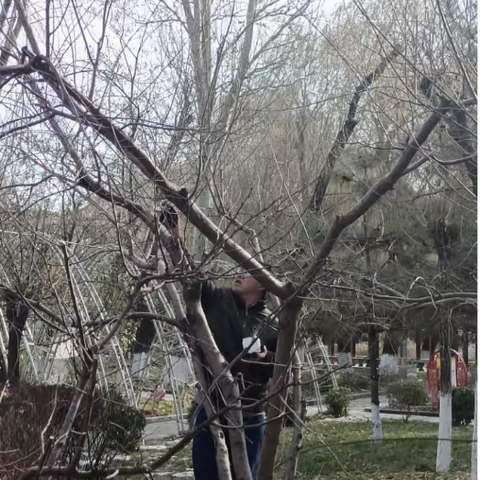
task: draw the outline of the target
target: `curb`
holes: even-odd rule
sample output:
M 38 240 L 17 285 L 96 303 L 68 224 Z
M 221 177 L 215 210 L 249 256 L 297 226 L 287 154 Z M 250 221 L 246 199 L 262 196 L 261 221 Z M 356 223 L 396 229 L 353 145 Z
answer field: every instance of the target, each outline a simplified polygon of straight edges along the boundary
M 360 393 L 352 394 L 351 399 L 352 400 L 367 398 L 370 398 L 371 394 L 370 392 L 358 392 Z M 308 405 L 316 405 L 316 399 L 313 398 L 306 401 L 307 406 Z M 387 393 L 383 391 L 379 391 L 379 395 L 384 395 Z M 322 396 L 323 400 L 324 396 Z
M 159 423 L 163 423 L 171 421 L 176 421 L 178 416 L 174 415 L 169 415 L 167 416 L 146 417 L 146 424 Z M 184 420 L 185 419 L 189 416 L 185 414 L 183 416 Z
M 436 417 L 438 418 L 439 416 L 438 412 L 420 411 L 413 411 L 409 413 L 412 416 Z M 380 408 L 380 413 L 392 414 L 401 415 L 403 414 L 402 411 L 393 409 L 384 408 Z M 365 408 L 364 411 L 367 412 L 371 412 L 371 408 Z

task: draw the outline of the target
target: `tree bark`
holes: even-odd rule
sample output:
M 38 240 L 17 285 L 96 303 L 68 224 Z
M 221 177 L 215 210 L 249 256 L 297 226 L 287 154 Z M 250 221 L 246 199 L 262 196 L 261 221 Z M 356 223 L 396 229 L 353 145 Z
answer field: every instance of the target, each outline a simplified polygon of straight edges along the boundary
M 203 398 L 202 403 L 208 418 L 211 418 L 215 412 L 211 403 L 205 395 L 209 387 L 205 372 L 205 364 L 209 364 L 203 360 L 205 357 L 198 343 L 197 337 L 184 335 L 184 340 L 190 347 L 193 363 L 193 367 L 197 381 L 203 394 Z M 217 470 L 218 476 L 220 480 L 232 480 L 232 475 L 228 449 L 224 432 L 218 424 L 212 423 L 209 428 L 212 434 L 215 446 Z M 181 250 L 179 243 L 174 241 L 170 236 L 166 234 L 160 237 L 164 247 L 168 248 L 175 269 L 183 270 L 183 267 L 189 268 L 184 262 L 185 256 Z M 177 289 L 173 283 L 167 283 L 165 287 L 166 293 L 172 304 L 173 309 L 177 321 L 184 322 L 185 318 L 185 313 Z M 158 260 L 158 271 L 162 274 L 166 272 L 166 268 L 163 260 Z M 161 259 L 160 251 L 157 258 Z
M 440 327 L 440 359 L 441 363 L 440 382 L 440 401 L 439 426 L 436 467 L 436 473 L 442 473 L 449 472 L 451 463 L 452 445 L 451 446 L 452 430 L 452 393 L 451 370 L 451 353 L 450 349 L 452 332 L 449 313 L 442 309 L 440 313 L 442 315 Z
M 288 454 L 284 477 L 284 480 L 295 480 L 300 452 L 302 444 L 303 434 L 303 426 L 304 418 L 302 418 L 302 396 L 300 380 L 301 382 L 301 372 L 300 359 L 298 353 L 295 353 L 294 358 L 294 364 L 292 368 L 293 372 L 293 381 L 296 383 L 293 388 L 293 401 L 294 423 L 294 431 Z
M 415 334 L 415 344 L 416 360 L 420 360 L 421 358 L 421 354 L 422 340 L 420 332 L 417 331 Z
M 468 331 L 465 327 L 463 330 L 462 341 L 462 353 L 463 359 L 468 368 L 469 354 L 468 348 L 469 346 L 469 336 Z
M 387 332 L 384 337 L 383 348 L 382 354 L 380 358 L 380 372 L 382 376 L 394 375 L 398 373 L 398 354 L 400 350 L 398 343 L 394 337 Z
M 472 141 L 473 135 L 467 124 L 467 117 L 465 112 L 461 110 L 453 110 L 453 115 L 456 122 L 452 122 L 451 133 L 452 136 L 456 142 L 464 151 L 468 157 L 466 161 L 466 168 L 472 184 L 471 189 L 473 194 L 477 196 L 478 181 L 477 176 L 478 175 L 477 168 L 477 155 L 476 150 Z
M 76 417 L 85 393 L 85 389 L 92 372 L 90 371 L 89 366 L 84 364 L 81 376 L 76 387 L 75 393 L 71 402 L 67 413 L 64 419 L 62 426 L 45 465 L 48 467 L 53 467 L 57 463 L 66 444 L 74 422 Z M 83 356 L 86 360 L 87 355 Z
M 471 467 L 471 480 L 477 480 L 477 409 L 478 411 L 477 404 L 477 394 L 478 388 L 476 384 L 475 391 L 475 405 L 474 422 L 473 431 L 472 444 Z
M 293 297 L 283 304 L 283 309 L 279 314 L 279 328 L 277 348 L 275 358 L 275 364 L 274 373 L 272 381 L 272 388 L 279 388 L 288 377 L 288 367 L 292 358 L 292 351 L 295 341 L 297 325 L 297 318 L 301 308 L 302 304 L 301 300 L 297 297 Z M 276 418 L 284 414 L 286 393 L 279 393 L 277 396 L 273 397 L 270 403 L 267 416 L 267 426 L 265 436 L 262 447 L 260 464 L 258 474 L 258 480 L 269 480 L 273 479 L 276 452 L 278 447 L 282 425 L 282 418 Z M 288 285 L 289 290 L 293 293 L 293 285 Z
M 338 353 L 337 357 L 339 366 L 348 366 L 348 367 L 352 366 L 352 362 L 351 343 L 350 339 L 346 339 L 341 337 L 338 340 Z
M 4 358 L 3 352 L 0 352 L 0 385 L 4 384 L 6 383 L 8 379 L 7 366 L 5 361 Z
M 225 435 L 221 427 L 215 422 L 210 424 L 210 430 L 212 434 L 215 446 L 217 471 L 219 480 L 232 480 L 232 475 L 229 454 L 227 445 Z M 208 390 L 208 382 L 205 374 L 203 356 L 197 342 L 192 348 L 192 355 L 194 370 L 196 374 L 197 380 L 200 386 L 201 398 L 200 403 L 204 408 L 209 419 L 215 414 L 212 404 L 205 395 Z
M 194 333 L 194 337 L 201 340 L 200 346 L 205 356 L 206 361 L 218 386 L 226 405 L 234 408 L 226 414 L 228 425 L 228 433 L 232 454 L 232 461 L 236 480 L 251 480 L 252 478 L 248 460 L 245 439 L 242 429 L 243 425 L 242 413 L 239 409 L 240 405 L 240 394 L 238 386 L 232 375 L 224 358 L 218 349 L 206 319 L 200 302 L 201 294 L 201 281 L 184 281 L 184 296 L 189 323 Z
M 29 307 L 19 300 L 7 296 L 6 316 L 9 328 L 8 351 L 7 355 L 8 369 L 7 375 L 10 382 L 17 382 L 20 378 L 20 346 L 24 328 L 28 317 L 29 311 Z
M 4 0 L 2 3 L 0 13 L 0 32 L 3 32 L 4 26 L 9 10 L 11 6 L 12 0 Z
M 368 332 L 368 348 L 370 364 L 371 396 L 372 422 L 374 442 L 379 443 L 382 439 L 382 430 L 380 412 L 379 389 L 379 375 L 378 371 L 379 353 L 379 341 L 378 334 L 374 325 L 370 325 Z
M 320 210 L 337 160 L 347 143 L 357 124 L 356 115 L 358 104 L 362 95 L 385 70 L 389 63 L 395 59 L 400 52 L 398 47 L 394 47 L 391 53 L 383 59 L 375 70 L 364 78 L 361 82 L 355 89 L 349 108 L 347 116 L 341 129 L 338 133 L 333 145 L 329 153 L 324 167 L 317 179 L 313 196 L 310 203 L 310 209 L 316 211 Z

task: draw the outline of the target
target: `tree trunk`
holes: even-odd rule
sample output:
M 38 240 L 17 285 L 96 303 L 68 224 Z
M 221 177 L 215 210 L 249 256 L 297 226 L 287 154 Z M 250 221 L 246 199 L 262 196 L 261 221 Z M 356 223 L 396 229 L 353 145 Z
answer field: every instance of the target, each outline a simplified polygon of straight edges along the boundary
M 454 329 L 452 329 L 452 333 L 451 348 L 456 351 L 458 352 L 460 348 L 460 333 L 458 329 L 456 328 Z
M 420 332 L 416 332 L 415 337 L 415 344 L 416 360 L 420 360 L 421 358 L 421 354 L 422 340 Z
M 471 480 L 477 480 L 477 409 L 478 411 L 477 404 L 477 385 L 475 388 L 475 405 L 474 422 L 473 431 L 472 444 L 471 467 Z
M 11 6 L 12 0 L 4 0 L 0 8 L 0 31 L 4 32 L 3 31 L 5 22 L 7 18 L 9 10 Z
M 46 463 L 46 466 L 50 467 L 55 466 L 61 455 L 66 444 L 74 422 L 81 404 L 87 384 L 92 372 L 89 370 L 89 366 L 85 365 L 84 364 L 82 374 L 77 384 L 75 393 L 71 402 L 67 413 L 64 419 L 62 426 Z M 83 356 L 86 360 L 87 355 Z
M 452 398 L 451 375 L 451 354 L 450 350 L 451 338 L 451 331 L 450 318 L 447 312 L 442 309 L 441 314 L 442 316 L 440 328 L 440 357 L 441 361 L 440 384 L 440 401 L 439 426 L 436 467 L 436 473 L 442 473 L 449 472 L 451 463 L 451 457 L 452 447 L 451 443 L 452 433 Z
M 194 338 L 203 338 L 188 335 L 184 335 L 185 343 L 190 346 L 193 363 L 193 367 L 200 390 L 203 395 L 200 400 L 200 404 L 204 406 L 208 419 L 215 413 L 211 402 L 204 400 L 209 388 L 205 368 L 209 364 L 205 360 L 205 356 L 200 347 L 199 342 Z M 211 423 L 210 428 L 215 444 L 217 471 L 219 480 L 231 480 L 232 474 L 228 449 L 224 432 L 216 423 Z M 174 241 L 168 235 L 161 238 L 162 243 L 168 250 L 175 268 L 181 270 L 188 269 L 188 265 L 184 263 L 185 255 L 181 250 L 179 243 Z M 173 283 L 167 283 L 165 287 L 166 293 L 170 300 L 177 320 L 184 322 L 186 315 L 177 290 Z M 162 274 L 166 272 L 166 268 L 163 261 L 158 261 L 158 271 Z M 194 303 L 198 301 L 198 305 L 193 305 L 194 311 L 199 308 L 203 314 L 201 307 L 200 300 L 196 299 Z M 209 331 L 205 318 L 199 318 L 200 323 L 205 322 L 206 327 Z M 184 294 L 188 289 L 188 284 L 184 286 Z M 160 253 L 157 258 L 162 258 Z M 194 319 L 197 319 L 194 312 Z
M 292 358 L 292 351 L 295 341 L 297 325 L 297 318 L 301 308 L 302 302 L 297 296 L 284 303 L 283 308 L 279 315 L 279 328 L 277 348 L 276 352 L 274 373 L 272 381 L 272 388 L 275 389 L 281 387 L 288 377 L 288 366 Z M 280 393 L 272 398 L 268 411 L 266 432 L 262 447 L 260 464 L 258 474 L 258 480 L 269 480 L 273 479 L 273 474 L 276 454 L 279 442 L 282 425 L 282 418 L 276 418 L 284 413 L 285 405 L 284 401 L 286 394 Z M 288 289 L 292 291 L 293 287 L 289 284 Z
M 301 193 L 302 197 L 302 211 L 306 210 L 309 205 L 309 188 L 310 180 L 307 174 L 305 154 L 306 149 L 305 142 L 306 118 L 305 112 L 306 108 L 304 105 L 300 114 L 301 118 L 295 123 L 297 132 L 296 147 L 297 147 L 299 167 L 300 183 L 302 189 Z
M 375 80 L 384 72 L 389 63 L 397 57 L 399 53 L 400 49 L 395 46 L 390 54 L 383 59 L 374 71 L 362 79 L 362 80 L 355 90 L 350 103 L 347 116 L 339 132 L 338 133 L 321 172 L 317 179 L 313 196 L 310 203 L 310 209 L 317 211 L 321 209 L 324 198 L 338 159 L 344 149 L 358 122 L 356 118 L 358 104 L 361 97 Z
M 463 359 L 468 368 L 469 354 L 468 350 L 469 342 L 469 338 L 468 331 L 465 327 L 463 330 L 462 343 L 462 353 Z
M 3 352 L 0 352 L 0 385 L 1 385 L 7 382 L 8 377 L 7 372 L 7 367 L 4 360 Z
M 379 376 L 378 372 L 379 352 L 379 340 L 377 332 L 374 325 L 370 325 L 368 333 L 368 348 L 370 364 L 371 396 L 372 423 L 373 431 L 373 436 L 374 442 L 379 443 L 382 439 L 382 430 L 380 412 L 379 389 Z
M 351 342 L 350 339 L 346 339 L 341 337 L 338 340 L 338 353 L 337 357 L 339 366 L 348 366 L 348 367 L 352 366 Z
M 200 346 L 205 356 L 206 364 L 210 367 L 212 375 L 218 386 L 226 405 L 234 408 L 225 415 L 229 426 L 228 433 L 230 443 L 231 455 L 236 480 L 251 480 L 252 478 L 248 460 L 245 439 L 242 429 L 243 425 L 243 418 L 240 409 L 240 394 L 238 386 L 232 375 L 224 358 L 218 349 L 208 324 L 200 302 L 201 294 L 201 283 L 197 281 L 184 281 L 184 295 L 188 319 L 195 338 L 201 339 Z
M 219 480 L 232 480 L 231 468 L 228 449 L 224 432 L 217 422 L 212 422 L 209 427 L 212 434 L 215 446 L 217 471 L 218 477 Z M 204 358 L 198 344 L 192 345 L 192 356 L 194 368 L 200 388 L 200 392 L 208 392 L 208 382 L 205 373 L 204 367 L 205 361 L 202 359 Z M 205 399 L 205 395 L 201 395 L 200 403 L 204 408 L 209 419 L 215 413 L 211 402 Z
M 398 371 L 398 356 L 399 348 L 398 344 L 394 338 L 387 332 L 384 339 L 383 346 L 383 350 L 382 354 L 380 358 L 380 374 L 383 376 L 397 375 Z
M 7 358 L 8 366 L 8 370 L 7 375 L 10 382 L 15 382 L 19 380 L 20 376 L 20 345 L 25 325 L 28 317 L 29 309 L 25 304 L 18 300 L 7 297 L 6 315 L 9 329 L 8 350 Z
M 304 420 L 302 417 L 302 397 L 300 380 L 301 382 L 301 371 L 299 355 L 296 353 L 294 357 L 293 376 L 293 380 L 296 384 L 293 388 L 293 400 L 294 422 L 294 431 L 292 441 L 290 445 L 285 471 L 284 480 L 295 480 L 298 464 L 299 456 L 301 448 L 303 436 L 303 424 Z

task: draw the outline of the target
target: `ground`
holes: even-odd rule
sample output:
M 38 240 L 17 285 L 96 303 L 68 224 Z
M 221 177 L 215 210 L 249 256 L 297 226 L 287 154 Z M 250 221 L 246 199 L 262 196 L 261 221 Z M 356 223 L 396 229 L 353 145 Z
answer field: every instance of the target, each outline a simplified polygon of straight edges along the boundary
M 374 444 L 371 440 L 371 425 L 369 421 L 345 422 L 334 422 L 314 419 L 308 422 L 299 465 L 299 478 L 306 479 L 320 478 L 333 480 L 351 478 L 366 480 L 371 479 L 382 479 L 434 478 L 438 427 L 434 423 L 417 421 L 406 424 L 399 420 L 386 420 L 382 421 L 383 439 L 382 444 Z M 453 474 L 448 478 L 468 478 L 470 468 L 472 428 L 454 428 L 454 441 L 452 469 Z M 291 433 L 287 429 L 280 456 L 280 466 L 283 462 L 281 455 L 286 454 Z
M 372 480 L 456 479 L 465 480 L 470 478 L 470 468 L 472 427 L 458 427 L 453 430 L 454 447 L 453 452 L 452 473 L 444 476 L 435 475 L 436 450 L 438 426 L 433 422 L 411 421 L 406 425 L 402 420 L 384 420 L 382 424 L 384 437 L 382 444 L 374 444 L 371 439 L 371 426 L 369 420 L 359 419 L 352 421 L 338 421 L 322 417 L 308 419 L 300 460 L 298 479 L 303 480 L 341 480 L 345 479 Z M 161 478 L 179 478 L 174 475 L 193 478 L 190 447 L 174 457 L 163 470 Z M 285 428 L 279 453 L 276 478 L 282 478 L 282 471 L 293 430 Z M 150 446 L 165 443 L 164 439 L 147 442 Z M 150 456 L 162 453 L 148 450 L 141 454 Z

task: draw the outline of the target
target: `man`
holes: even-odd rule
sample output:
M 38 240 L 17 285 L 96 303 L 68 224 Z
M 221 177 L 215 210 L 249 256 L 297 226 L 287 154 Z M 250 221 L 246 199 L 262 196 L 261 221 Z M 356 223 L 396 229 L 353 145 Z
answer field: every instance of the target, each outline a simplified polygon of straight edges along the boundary
M 236 277 L 233 288 L 216 288 L 210 280 L 203 283 L 201 303 L 213 336 L 220 351 L 230 364 L 246 347 L 250 348 L 255 343 L 257 347 L 256 351 L 245 356 L 232 367 L 231 372 L 239 381 L 244 422 L 247 453 L 253 480 L 255 480 L 259 463 L 262 443 L 265 431 L 265 404 L 256 404 L 267 395 L 267 384 L 273 373 L 273 362 L 277 339 L 277 331 L 265 302 L 266 292 L 256 279 L 247 273 Z M 205 428 L 194 438 L 192 451 L 195 480 L 214 480 L 218 478 L 216 462 L 216 455 L 214 441 L 209 428 Z M 178 216 L 174 217 L 168 213 L 161 220 L 175 238 L 179 238 Z M 203 423 L 207 418 L 205 410 L 200 407 L 196 420 L 196 425 Z M 211 399 L 217 411 L 223 407 L 221 400 L 216 395 Z
M 248 355 L 232 367 L 232 374 L 240 379 L 239 383 L 244 420 L 247 452 L 253 480 L 256 476 L 265 429 L 265 421 L 264 404 L 254 405 L 266 396 L 268 379 L 273 375 L 273 361 L 277 338 L 277 331 L 268 323 L 271 323 L 265 301 L 265 291 L 253 277 L 247 274 L 236 278 L 234 288 L 216 289 L 211 282 L 204 282 L 202 290 L 202 306 L 214 338 L 220 351 L 230 364 L 242 351 L 253 343 L 252 338 L 259 338 L 261 352 Z M 215 447 L 210 430 L 206 428 L 193 440 L 193 466 L 196 480 L 214 480 L 218 478 L 215 457 Z M 207 417 L 203 407 L 197 416 L 196 425 L 205 421 Z M 214 404 L 218 410 L 223 406 L 219 398 L 213 398 Z

